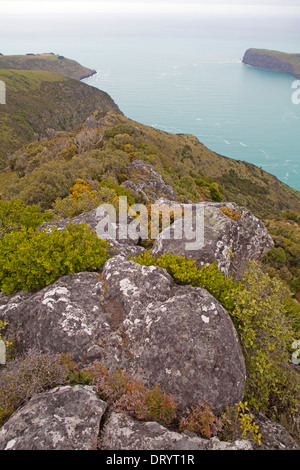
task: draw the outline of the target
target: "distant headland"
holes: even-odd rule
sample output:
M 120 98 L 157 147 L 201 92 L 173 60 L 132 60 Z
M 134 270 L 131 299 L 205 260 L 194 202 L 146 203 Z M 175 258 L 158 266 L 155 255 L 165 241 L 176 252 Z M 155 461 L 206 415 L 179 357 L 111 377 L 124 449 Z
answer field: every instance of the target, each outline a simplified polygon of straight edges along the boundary
M 0 69 L 27 70 L 39 70 L 57 73 L 68 78 L 79 80 L 95 75 L 96 71 L 85 67 L 73 60 L 65 58 L 66 57 L 51 52 L 49 53 L 37 54 L 29 53 L 25 55 L 4 55 L 0 54 Z
M 293 54 L 270 50 L 264 49 L 259 49 L 249 48 L 245 53 L 242 62 L 248 65 L 258 68 L 287 74 L 292 76 L 296 78 L 300 78 L 300 54 Z

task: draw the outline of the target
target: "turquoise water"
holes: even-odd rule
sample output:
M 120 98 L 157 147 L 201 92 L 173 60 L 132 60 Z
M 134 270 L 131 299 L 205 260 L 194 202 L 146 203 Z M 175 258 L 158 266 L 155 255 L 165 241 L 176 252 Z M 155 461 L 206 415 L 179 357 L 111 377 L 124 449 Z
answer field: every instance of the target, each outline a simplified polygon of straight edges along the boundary
M 247 47 L 232 41 L 222 41 L 222 48 L 219 41 L 190 38 L 162 38 L 158 39 L 144 38 L 137 43 L 128 38 L 122 42 L 110 43 L 109 56 L 103 48 L 99 54 L 99 64 L 94 64 L 98 74 L 84 81 L 106 91 L 112 96 L 126 116 L 143 123 L 169 132 L 193 134 L 209 148 L 223 155 L 253 163 L 278 177 L 282 181 L 300 191 L 300 105 L 294 105 L 291 98 L 293 93 L 292 84 L 295 79 L 287 75 L 255 69 L 242 63 L 241 59 Z M 117 62 L 111 59 L 118 56 Z
M 71 11 L 68 17 L 32 15 L 29 11 L 27 16 L 21 15 L 18 24 L 16 15 L 4 17 L 0 33 L 0 53 L 9 54 L 55 52 L 76 60 L 86 66 L 97 70 L 97 74 L 84 81 L 109 93 L 126 116 L 137 121 L 169 132 L 193 134 L 208 147 L 216 152 L 229 157 L 250 162 L 273 174 L 293 188 L 300 190 L 300 106 L 292 103 L 292 84 L 295 79 L 286 75 L 255 69 L 242 64 L 241 60 L 246 49 L 252 47 L 275 49 L 287 52 L 300 52 L 300 19 L 281 19 L 276 25 L 273 20 L 249 21 L 228 23 L 195 19 L 188 18 L 184 23 L 177 18 L 169 24 L 165 20 L 138 18 L 129 23 L 129 19 L 119 18 L 119 23 L 86 13 L 86 17 L 71 16 Z

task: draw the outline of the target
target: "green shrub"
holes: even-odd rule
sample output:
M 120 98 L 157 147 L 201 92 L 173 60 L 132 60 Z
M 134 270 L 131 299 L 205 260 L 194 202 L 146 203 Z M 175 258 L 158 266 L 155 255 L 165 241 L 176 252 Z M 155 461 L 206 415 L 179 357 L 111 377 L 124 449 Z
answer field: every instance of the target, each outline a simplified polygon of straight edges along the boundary
M 210 184 L 209 187 L 211 193 L 211 197 L 213 201 L 217 202 L 221 202 L 222 200 L 222 196 L 218 188 L 212 184 Z
M 108 244 L 105 240 L 101 240 L 85 225 L 76 225 L 69 223 L 64 230 L 58 230 L 57 227 L 52 227 L 51 232 L 46 228 L 40 231 L 36 231 L 32 229 L 16 231 L 5 235 L 0 241 L 0 287 L 3 292 L 10 293 L 20 290 L 33 290 L 45 287 L 63 275 L 84 271 L 92 271 L 100 269 L 108 258 L 107 248 Z
M 48 220 L 52 217 L 48 214 L 42 213 L 38 210 L 37 206 L 28 206 L 21 200 L 17 199 L 6 202 L 0 202 L 0 236 L 5 234 L 14 230 L 18 230 L 22 228 L 26 229 L 31 228 L 35 229 L 43 222 Z
M 245 398 L 253 410 L 263 410 L 271 409 L 283 412 L 295 410 L 297 406 L 297 395 L 299 391 L 299 379 L 290 366 L 291 353 L 290 349 L 296 334 L 292 328 L 288 318 L 290 305 L 288 301 L 289 293 L 282 282 L 276 278 L 272 278 L 262 270 L 257 262 L 249 262 L 249 268 L 244 274 L 242 281 L 244 289 L 237 291 L 235 295 L 235 307 L 231 314 L 242 342 L 247 372 L 247 379 L 245 391 Z
M 194 259 L 188 259 L 176 254 L 165 254 L 160 257 L 152 256 L 149 250 L 138 257 L 132 258 L 132 260 L 140 264 L 149 266 L 152 265 L 164 268 L 177 282 L 184 285 L 188 284 L 208 290 L 216 299 L 220 301 L 227 310 L 231 311 L 234 307 L 234 299 L 233 294 L 241 287 L 240 283 L 233 281 L 231 277 L 225 276 L 218 268 L 215 262 L 208 266 L 206 265 L 199 270 Z

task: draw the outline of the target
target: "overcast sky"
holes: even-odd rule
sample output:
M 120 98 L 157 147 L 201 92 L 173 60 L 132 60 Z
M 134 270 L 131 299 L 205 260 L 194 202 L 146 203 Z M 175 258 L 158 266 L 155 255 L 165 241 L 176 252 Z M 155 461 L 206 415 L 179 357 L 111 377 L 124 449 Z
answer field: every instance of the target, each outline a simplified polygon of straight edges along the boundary
M 112 13 L 132 12 L 138 14 L 156 13 L 189 14 L 224 14 L 228 15 L 245 14 L 267 15 L 300 14 L 300 0 L 192 0 L 162 0 L 158 1 L 152 0 L 112 0 L 108 1 L 102 0 L 13 0 L 1 0 L 0 7 L 0 15 L 6 13 L 33 13 L 55 11 L 65 11 L 71 8 L 71 12 L 82 11 L 87 13 L 95 11 L 99 12 Z

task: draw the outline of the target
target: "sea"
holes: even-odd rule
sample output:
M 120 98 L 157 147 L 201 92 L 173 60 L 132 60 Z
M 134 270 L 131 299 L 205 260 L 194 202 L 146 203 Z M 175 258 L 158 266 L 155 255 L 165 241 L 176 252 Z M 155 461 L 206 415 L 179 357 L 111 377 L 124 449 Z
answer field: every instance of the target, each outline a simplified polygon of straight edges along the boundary
M 285 52 L 300 53 L 300 17 L 274 18 L 228 18 L 168 18 L 123 15 L 101 17 L 87 12 L 82 16 L 72 16 L 71 10 L 69 15 L 56 17 L 36 15 L 18 16 L 17 12 L 6 16 L 0 31 L 0 52 L 4 54 L 15 54 L 53 52 L 78 61 L 83 65 L 96 70 L 96 74 L 84 80 L 87 84 L 105 91 L 111 96 L 125 115 L 131 119 L 168 132 L 192 134 L 210 149 L 222 155 L 235 159 L 250 162 L 274 175 L 280 180 L 295 189 L 300 190 L 300 105 L 293 99 L 300 81 L 288 75 L 253 68 L 242 63 L 243 54 L 249 47 L 279 50 Z

